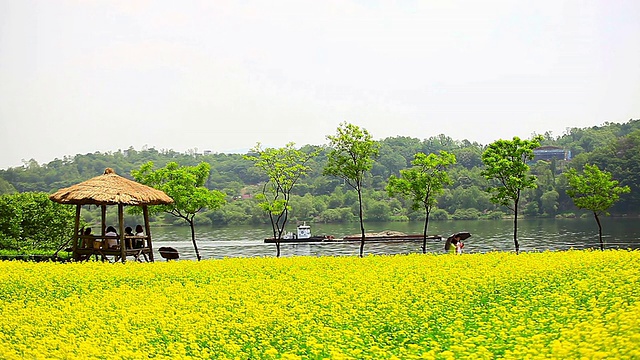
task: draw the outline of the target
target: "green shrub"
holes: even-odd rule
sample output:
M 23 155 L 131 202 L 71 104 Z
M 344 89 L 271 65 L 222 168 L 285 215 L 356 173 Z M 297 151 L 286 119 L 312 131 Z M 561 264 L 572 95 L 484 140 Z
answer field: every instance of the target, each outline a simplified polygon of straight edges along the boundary
M 482 216 L 482 218 L 490 220 L 498 220 L 503 218 L 505 214 L 503 212 L 499 211 L 491 211 Z
M 51 201 L 46 193 L 26 192 L 0 196 L 0 249 L 33 252 L 38 252 L 50 250 L 54 251 L 73 236 L 75 217 L 75 211 L 73 206 L 59 204 Z
M 453 215 L 451 216 L 455 220 L 476 220 L 480 217 L 480 213 L 477 209 L 471 208 L 467 209 L 457 209 Z
M 393 215 L 392 217 L 391 215 L 390 221 L 395 222 L 407 222 L 409 221 L 409 217 L 405 215 Z
M 437 220 L 449 220 L 449 215 L 447 211 L 443 209 L 435 209 L 430 215 L 430 219 Z

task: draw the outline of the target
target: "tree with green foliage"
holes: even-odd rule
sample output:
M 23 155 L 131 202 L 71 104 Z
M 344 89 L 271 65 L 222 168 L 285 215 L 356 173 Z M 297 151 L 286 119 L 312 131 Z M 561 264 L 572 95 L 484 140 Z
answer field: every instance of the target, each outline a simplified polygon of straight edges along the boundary
M 280 244 L 287 222 L 290 209 L 291 192 L 294 186 L 300 178 L 306 176 L 310 169 L 307 163 L 311 158 L 317 155 L 318 151 L 307 153 L 295 148 L 293 143 L 288 143 L 284 148 L 270 148 L 262 149 L 259 142 L 250 152 L 256 155 L 246 155 L 245 159 L 252 161 L 270 180 L 263 185 L 262 193 L 255 197 L 259 200 L 258 206 L 268 214 L 272 227 L 273 237 L 275 241 L 277 250 L 277 257 L 280 257 Z
M 582 162 L 578 163 L 572 161 L 572 167 L 576 169 L 581 169 L 586 164 L 598 165 L 599 169 L 605 169 L 616 179 L 621 183 L 629 186 L 631 190 L 630 194 L 612 206 L 612 212 L 631 214 L 637 214 L 640 208 L 640 130 L 635 130 L 627 135 L 619 138 L 614 142 L 599 148 L 581 158 Z
M 540 198 L 540 209 L 543 213 L 543 215 L 551 217 L 555 216 L 557 212 L 558 208 L 558 203 L 559 193 L 555 190 L 550 190 L 545 192 L 544 192 Z
M 4 179 L 0 177 L 0 195 L 17 193 L 17 191 L 13 185 Z
M 117 173 L 126 174 L 152 160 L 157 168 L 173 161 L 182 165 L 194 166 L 204 161 L 210 164 L 211 170 L 205 187 L 225 192 L 235 196 L 248 193 L 256 194 L 261 192 L 255 184 L 265 181 L 265 176 L 253 163 L 244 159 L 243 154 L 201 153 L 191 150 L 185 153 L 144 147 L 137 150 L 132 148 L 106 152 L 94 152 L 63 157 L 44 164 L 38 164 L 35 160 L 25 161 L 22 166 L 0 170 L 0 193 L 38 191 L 50 193 L 86 180 L 108 167 L 114 168 Z M 531 173 L 537 177 L 537 188 L 523 191 L 519 212 L 527 208 L 527 200 L 537 203 L 537 212 L 533 204 L 528 207 L 533 216 L 569 213 L 575 206 L 566 192 L 567 180 L 564 176 L 557 176 L 569 166 L 580 169 L 586 164 L 595 164 L 611 173 L 612 177 L 631 188 L 631 192 L 608 210 L 613 214 L 637 215 L 640 203 L 640 118 L 620 124 L 610 123 L 582 129 L 569 129 L 561 136 L 555 137 L 545 132 L 543 142 L 547 145 L 555 145 L 572 152 L 570 163 L 560 159 L 551 159 L 550 163 L 538 162 L 531 166 Z M 465 140 L 459 141 L 440 134 L 424 140 L 401 136 L 379 140 L 379 154 L 367 175 L 365 191 L 372 190 L 384 193 L 390 175 L 399 176 L 399 170 L 407 168 L 416 153 L 438 153 L 441 149 L 456 155 L 457 164 L 449 170 L 451 178 L 455 179 L 455 184 L 438 198 L 438 208 L 446 210 L 450 216 L 462 208 L 474 208 L 482 212 L 482 217 L 496 209 L 497 205 L 489 202 L 488 181 L 480 174 L 484 166 L 480 157 L 486 146 Z M 308 153 L 313 149 L 320 148 L 320 154 L 307 163 L 311 169 L 307 176 L 297 182 L 291 194 L 302 196 L 308 193 L 315 197 L 325 196 L 326 207 L 317 211 L 316 216 L 327 210 L 340 208 L 341 220 L 358 217 L 356 200 L 347 205 L 333 201 L 329 204 L 328 198 L 344 189 L 342 179 L 322 175 L 330 148 L 326 146 L 300 146 L 301 151 Z M 234 223 L 268 224 L 268 218 L 255 206 L 234 207 L 233 216 L 226 217 Z M 422 220 L 422 214 L 408 213 L 408 205 L 392 215 Z M 100 216 L 99 208 L 82 212 L 84 216 L 90 214 L 96 218 Z M 355 209 L 352 216 L 342 209 L 353 205 Z M 289 224 L 298 213 L 295 207 L 289 218 Z M 364 212 L 369 213 L 366 199 L 369 195 L 365 193 Z M 559 194 L 554 202 L 553 189 Z M 479 190 L 483 193 L 481 197 L 476 196 Z M 429 221 L 435 220 L 432 213 Z M 202 218 L 199 213 L 194 219 Z M 226 206 L 221 212 L 227 212 Z
M 412 202 L 411 209 L 415 211 L 423 208 L 425 215 L 423 233 L 423 242 L 422 251 L 426 254 L 426 241 L 428 228 L 429 216 L 433 208 L 437 203 L 437 196 L 443 193 L 444 186 L 453 184 L 446 169 L 456 163 L 456 156 L 445 151 L 441 151 L 439 155 L 419 153 L 415 154 L 414 159 L 412 162 L 413 167 L 409 169 L 400 170 L 400 178 L 393 175 L 389 178 L 387 189 L 389 196 L 395 196 L 400 195 L 404 197 L 410 198 Z
M 226 203 L 225 194 L 219 191 L 207 189 L 204 185 L 209 175 L 210 167 L 208 163 L 203 162 L 196 166 L 181 166 L 175 162 L 169 162 L 165 167 L 154 170 L 154 162 L 147 162 L 141 166 L 139 170 L 133 170 L 132 175 L 136 181 L 163 191 L 174 200 L 174 203 L 167 205 L 149 206 L 150 213 L 165 212 L 176 217 L 184 219 L 190 225 L 192 241 L 198 261 L 201 259 L 195 237 L 194 218 L 197 213 L 204 209 L 216 210 Z
M 362 257 L 363 253 L 365 238 L 365 233 L 363 217 L 363 212 L 362 191 L 366 173 L 371 170 L 375 158 L 378 154 L 378 143 L 374 141 L 367 130 L 352 124 L 344 122 L 338 128 L 335 136 L 328 135 L 329 145 L 332 150 L 329 152 L 327 162 L 323 172 L 324 175 L 329 175 L 341 178 L 351 187 L 356 191 L 358 196 L 359 216 L 361 232 L 360 257 Z
M 521 192 L 525 189 L 529 188 L 533 189 L 536 188 L 536 177 L 530 174 L 530 169 L 526 162 L 533 160 L 534 156 L 533 150 L 540 146 L 541 136 L 537 136 L 530 140 L 522 140 L 518 137 L 515 137 L 511 140 L 498 140 L 490 144 L 486 150 L 482 153 L 482 160 L 486 167 L 481 174 L 487 179 L 494 182 L 495 185 L 490 185 L 487 190 L 491 196 L 491 202 L 507 207 L 514 213 L 514 231 L 513 236 L 516 253 L 519 253 L 519 244 L 517 238 L 517 224 L 519 203 L 521 199 Z
M 55 250 L 71 239 L 73 235 L 75 224 L 75 212 L 73 208 L 66 205 L 59 204 L 51 201 L 46 193 L 35 192 L 26 192 L 0 196 L 0 249 L 21 252 L 31 252 Z
M 593 214 L 598 226 L 599 232 L 599 239 L 601 250 L 604 250 L 604 243 L 602 237 L 602 226 L 599 217 L 601 215 L 609 215 L 608 209 L 620 199 L 620 195 L 631 191 L 629 186 L 620 186 L 618 181 L 612 179 L 611 173 L 599 169 L 597 165 L 584 164 L 583 173 L 579 175 L 575 168 L 571 168 L 565 175 L 568 178 L 569 186 L 567 193 L 572 199 L 574 203 L 578 208 L 590 210 Z

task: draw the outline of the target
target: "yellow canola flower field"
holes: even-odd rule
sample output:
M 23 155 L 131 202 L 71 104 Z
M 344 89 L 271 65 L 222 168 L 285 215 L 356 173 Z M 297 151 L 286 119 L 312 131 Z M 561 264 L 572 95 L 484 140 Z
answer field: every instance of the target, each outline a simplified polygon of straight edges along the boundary
M 610 250 L 531 253 L 500 253 L 453 255 L 413 255 L 354 257 L 241 258 L 219 260 L 113 264 L 96 262 L 59 264 L 50 263 L 0 262 L 0 359 L 152 358 L 275 359 L 519 359 L 536 358 L 639 359 L 640 351 L 640 252 Z

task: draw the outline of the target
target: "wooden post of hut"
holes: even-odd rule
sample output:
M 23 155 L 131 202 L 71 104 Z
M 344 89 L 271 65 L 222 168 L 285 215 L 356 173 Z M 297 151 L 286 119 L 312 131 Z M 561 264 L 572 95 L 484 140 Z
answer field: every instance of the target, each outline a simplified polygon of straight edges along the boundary
M 78 246 L 78 240 L 80 236 L 79 231 L 80 231 L 79 226 L 79 222 L 81 210 L 81 205 L 76 205 L 76 211 L 75 218 L 74 231 L 72 247 L 73 257 L 74 260 L 78 260 L 76 257 Z
M 117 175 L 112 168 L 107 168 L 103 175 L 98 176 L 67 188 L 62 189 L 49 196 L 52 201 L 64 204 L 72 204 L 76 205 L 75 229 L 72 250 L 74 259 L 89 258 L 93 255 L 99 255 L 103 258 L 110 256 L 125 262 L 127 256 L 132 256 L 138 259 L 141 254 L 153 261 L 153 251 L 149 220 L 148 205 L 161 205 L 170 204 L 174 201 L 163 192 Z M 95 235 L 97 239 L 105 240 L 106 216 L 106 206 L 117 205 L 118 210 L 119 248 L 115 249 L 78 247 L 80 214 L 82 205 L 101 205 L 101 230 L 100 235 Z M 143 210 L 146 237 L 145 246 L 141 249 L 126 249 L 124 233 L 124 206 L 140 206 Z
M 142 206 L 143 211 L 144 223 L 145 233 L 148 237 L 149 241 L 147 246 L 149 247 L 150 251 L 149 253 L 150 261 L 154 261 L 153 249 L 151 241 L 150 242 L 151 237 L 151 233 L 149 221 L 149 216 L 148 207 L 145 205 Z

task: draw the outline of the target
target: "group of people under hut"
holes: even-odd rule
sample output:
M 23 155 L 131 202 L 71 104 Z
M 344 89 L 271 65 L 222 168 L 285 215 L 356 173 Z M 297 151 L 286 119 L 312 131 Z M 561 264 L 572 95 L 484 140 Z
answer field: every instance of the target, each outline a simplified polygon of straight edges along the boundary
M 93 238 L 91 227 L 86 227 L 83 232 L 82 237 L 83 240 L 82 245 L 83 248 L 106 249 L 119 249 L 119 239 L 120 237 L 114 226 L 107 226 L 105 234 L 105 238 L 101 240 L 102 239 Z M 135 228 L 135 234 L 133 231 L 132 227 L 128 226 L 125 229 L 125 249 L 137 249 L 145 247 L 144 240 L 144 231 L 142 225 L 138 224 Z

